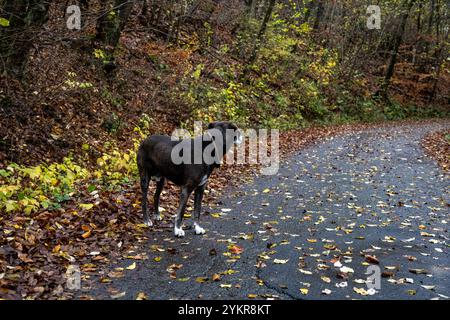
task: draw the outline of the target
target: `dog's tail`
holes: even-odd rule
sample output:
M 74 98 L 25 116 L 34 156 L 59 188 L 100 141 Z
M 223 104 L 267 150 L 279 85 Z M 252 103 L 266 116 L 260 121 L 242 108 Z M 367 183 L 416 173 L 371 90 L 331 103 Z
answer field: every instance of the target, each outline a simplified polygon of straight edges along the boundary
M 148 179 L 148 174 L 147 169 L 145 163 L 145 156 L 144 143 L 141 143 L 138 150 L 136 159 L 137 163 L 137 165 L 140 177 L 142 179 L 147 177 Z

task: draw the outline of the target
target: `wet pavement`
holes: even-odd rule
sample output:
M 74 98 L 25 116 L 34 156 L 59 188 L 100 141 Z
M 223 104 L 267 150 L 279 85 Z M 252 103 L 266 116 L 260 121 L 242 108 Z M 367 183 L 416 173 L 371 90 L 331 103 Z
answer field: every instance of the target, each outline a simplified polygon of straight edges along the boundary
M 126 259 L 117 267 L 122 276 L 115 277 L 114 273 L 103 276 L 109 283 L 100 283 L 95 277 L 91 288 L 80 293 L 100 299 L 134 299 L 140 294 L 152 299 L 360 299 L 445 299 L 450 296 L 450 268 L 448 224 L 450 196 L 449 179 L 433 160 L 425 156 L 419 142 L 426 133 L 450 126 L 441 124 L 403 125 L 362 131 L 331 138 L 302 150 L 281 164 L 277 175 L 255 177 L 254 181 L 236 188 L 229 188 L 219 207 L 203 209 L 207 212 L 202 218 L 202 225 L 208 232 L 202 236 L 195 236 L 193 230 L 186 230 L 186 238 L 174 239 L 171 229 L 147 232 L 148 240 L 137 252 L 130 252 L 130 256 L 141 255 L 149 259 Z M 380 285 L 374 288 L 367 284 L 370 273 Z M 188 225 L 192 222 L 187 218 L 184 223 Z

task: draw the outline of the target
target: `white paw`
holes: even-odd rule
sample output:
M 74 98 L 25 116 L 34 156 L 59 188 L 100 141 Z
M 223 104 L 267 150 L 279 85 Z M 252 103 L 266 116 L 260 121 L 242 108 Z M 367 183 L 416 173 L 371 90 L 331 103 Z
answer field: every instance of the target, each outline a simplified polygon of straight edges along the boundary
M 149 227 L 152 227 L 153 225 L 152 221 L 149 219 L 145 221 L 144 220 L 144 224 Z
M 205 232 L 205 229 L 204 229 L 196 223 L 194 223 L 194 228 L 196 236 L 197 235 L 205 234 L 206 230 Z
M 161 214 L 157 214 L 153 216 L 154 220 L 159 221 L 163 220 L 162 219 L 162 218 Z
M 174 230 L 174 235 L 177 237 L 184 237 L 185 235 L 185 233 L 182 228 L 177 228 L 175 225 Z

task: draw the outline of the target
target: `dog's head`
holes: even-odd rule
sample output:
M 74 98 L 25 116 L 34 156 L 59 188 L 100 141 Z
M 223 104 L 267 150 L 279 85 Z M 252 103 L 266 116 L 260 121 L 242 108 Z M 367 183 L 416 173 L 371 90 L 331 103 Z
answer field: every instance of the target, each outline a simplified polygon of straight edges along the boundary
M 227 145 L 231 145 L 231 143 L 237 144 L 241 144 L 243 140 L 242 134 L 238 127 L 234 124 L 232 122 L 226 121 L 215 121 L 217 122 L 213 122 L 208 125 L 208 130 L 213 129 L 220 130 L 221 133 L 224 139 L 224 144 Z

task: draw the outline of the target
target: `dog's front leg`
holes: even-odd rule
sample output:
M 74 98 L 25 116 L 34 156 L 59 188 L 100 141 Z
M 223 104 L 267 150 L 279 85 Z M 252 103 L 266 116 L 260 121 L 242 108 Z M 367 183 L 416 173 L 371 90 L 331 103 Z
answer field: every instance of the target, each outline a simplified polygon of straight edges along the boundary
M 194 220 L 195 218 L 194 224 L 194 228 L 195 234 L 199 235 L 205 233 L 205 229 L 202 228 L 199 224 L 200 217 L 201 211 L 201 205 L 204 192 L 206 185 L 206 183 L 202 185 L 197 187 L 195 191 L 194 206 Z
M 175 219 L 174 226 L 174 232 L 175 236 L 180 237 L 184 237 L 185 233 L 182 229 L 182 221 L 187 202 L 190 195 L 192 191 L 193 190 L 189 188 L 185 186 L 186 187 L 182 187 L 180 198 L 180 202 Z
M 161 216 L 159 212 L 159 207 L 160 195 L 164 186 L 165 180 L 165 178 L 161 176 L 157 182 L 157 184 L 154 196 L 154 217 L 153 215 L 154 220 L 158 221 L 162 220 Z

